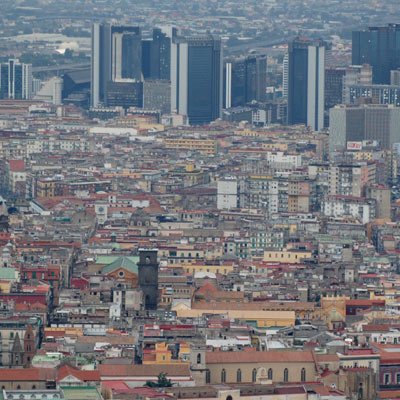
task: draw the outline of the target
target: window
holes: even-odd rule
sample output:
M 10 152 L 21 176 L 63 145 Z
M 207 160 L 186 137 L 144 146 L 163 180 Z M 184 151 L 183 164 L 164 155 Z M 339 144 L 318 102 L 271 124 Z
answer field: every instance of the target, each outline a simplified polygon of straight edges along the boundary
M 396 376 L 396 383 L 399 384 L 400 384 L 400 373 L 397 373 Z
M 301 382 L 305 382 L 306 380 L 306 369 L 304 368 L 302 368 L 301 373 Z
M 201 355 L 199 352 L 197 355 L 197 364 L 201 364 Z
M 224 369 L 222 369 L 221 374 L 221 383 L 225 383 L 226 381 L 226 370 Z
M 269 368 L 267 376 L 268 379 L 271 380 L 273 379 L 273 372 L 272 368 Z
M 384 376 L 384 383 L 385 385 L 389 385 L 391 381 L 391 379 L 389 378 L 391 378 L 389 373 L 385 373 Z
M 254 368 L 252 371 L 252 381 L 253 383 L 256 382 L 257 378 L 257 370 Z
M 242 374 L 241 369 L 238 369 L 237 372 L 237 378 L 236 376 L 237 383 L 241 383 L 242 379 Z
M 207 370 L 206 373 L 206 383 L 209 384 L 211 383 L 211 374 L 209 370 Z
M 288 382 L 289 381 L 289 377 L 288 375 L 289 373 L 287 368 L 285 368 L 284 371 L 284 382 Z

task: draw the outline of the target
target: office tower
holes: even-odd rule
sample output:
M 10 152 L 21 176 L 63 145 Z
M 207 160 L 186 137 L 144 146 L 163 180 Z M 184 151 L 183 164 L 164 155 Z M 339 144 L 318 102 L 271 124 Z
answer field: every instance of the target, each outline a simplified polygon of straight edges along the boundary
M 142 78 L 142 54 L 141 31 L 139 27 L 110 25 L 108 24 L 95 23 L 92 28 L 92 50 L 91 73 L 91 103 L 92 107 L 97 107 L 101 104 L 106 102 L 106 93 L 108 82 L 116 82 L 126 80 L 140 81 Z
M 211 35 L 203 36 L 177 37 L 173 42 L 171 50 L 171 82 L 172 86 L 171 101 L 171 108 L 177 110 L 179 114 L 187 116 L 190 124 L 198 125 L 202 124 L 206 124 L 216 119 L 221 117 L 222 107 L 222 51 L 221 40 L 216 38 Z
M 266 80 L 267 60 L 265 55 L 251 55 L 243 58 L 236 59 L 226 63 L 225 68 L 225 104 L 230 104 L 231 107 L 243 106 L 252 101 L 258 101 L 262 102 L 266 100 Z M 227 98 L 230 92 L 230 98 Z
M 51 103 L 55 105 L 62 105 L 63 79 L 59 77 L 52 77 L 47 81 L 42 84 L 40 88 L 35 94 L 34 99 L 43 101 Z
M 32 96 L 34 96 L 40 89 L 42 85 L 42 81 L 40 79 L 34 78 L 33 77 L 32 84 Z
M 390 71 L 400 67 L 400 52 L 398 51 L 400 44 L 400 25 L 396 24 L 389 24 L 388 26 L 382 27 L 370 27 L 366 30 L 360 31 L 354 31 L 352 34 L 352 64 L 356 65 L 367 64 L 371 64 L 373 71 L 373 83 L 380 84 L 390 84 Z
M 266 97 L 266 83 L 267 63 L 267 59 L 265 55 L 251 55 L 246 58 L 246 103 L 254 100 L 259 101 L 265 101 Z
M 167 114 L 171 113 L 171 85 L 170 81 L 166 80 L 145 80 L 143 83 L 143 107 L 146 109 L 159 110 L 163 114 Z
M 343 98 L 344 82 L 344 77 L 346 73 L 346 69 L 341 67 L 336 68 L 327 68 L 325 71 L 325 110 L 327 111 L 334 106 L 342 103 Z
M 400 86 L 400 69 L 396 69 L 398 70 L 392 70 L 390 73 L 390 84 L 393 85 Z
M 232 107 L 232 62 L 228 62 L 224 64 L 224 83 L 223 87 L 224 99 L 224 108 L 227 109 Z
M 32 64 L 24 64 L 15 59 L 11 59 L 6 63 L 0 64 L 0 99 L 15 99 L 19 100 L 23 99 L 26 100 L 32 98 Z
M 347 67 L 343 80 L 343 103 L 349 104 L 350 100 L 350 92 L 349 87 L 356 85 L 372 85 L 372 67 L 368 64 L 364 64 L 362 65 L 354 65 Z
M 146 79 L 150 79 L 151 77 L 150 65 L 151 63 L 151 55 L 152 39 L 143 39 L 142 42 L 142 70 L 143 78 Z
M 282 96 L 287 99 L 288 95 L 289 75 L 289 60 L 288 53 L 285 53 L 283 60 L 282 80 Z
M 341 150 L 345 150 L 347 141 L 377 140 L 383 149 L 391 149 L 395 143 L 399 143 L 400 141 L 400 108 L 390 105 L 362 105 L 358 106 L 348 105 L 340 105 L 330 109 L 330 128 L 329 143 L 330 151 Z
M 320 40 L 314 41 L 302 38 L 297 38 L 289 44 L 289 76 L 288 99 L 288 124 L 305 124 L 315 131 L 321 130 L 324 125 L 324 103 L 325 71 L 325 43 Z
M 142 41 L 142 70 L 144 79 L 159 80 L 171 80 L 171 44 L 172 38 L 176 37 L 178 33 L 177 27 L 164 27 L 162 28 L 157 28 L 153 29 L 152 39 L 146 39 Z
M 133 80 L 125 80 L 116 82 L 110 81 L 107 83 L 105 105 L 108 107 L 115 107 L 119 106 L 127 109 L 131 107 L 143 108 L 143 82 L 137 82 Z
M 111 71 L 112 72 L 111 81 L 116 82 L 125 79 L 129 79 L 137 81 L 141 81 L 142 77 L 142 66 L 141 55 L 142 49 L 141 30 L 139 27 L 111 26 L 111 36 L 112 40 L 111 47 L 112 60 Z
M 172 28 L 171 35 L 170 37 L 165 31 L 164 33 L 160 28 L 153 29 L 153 37 L 151 49 L 150 77 L 153 79 L 170 80 L 170 76 L 171 42 L 172 37 L 176 36 L 176 28 Z
M 97 107 L 105 101 L 106 89 L 107 82 L 111 79 L 111 26 L 108 24 L 94 23 L 92 27 L 91 69 L 91 103 L 92 107 Z
M 354 104 L 356 105 L 365 103 L 378 104 L 392 104 L 400 107 L 400 86 L 390 85 L 375 85 L 371 84 L 369 85 L 351 85 L 347 86 L 348 95 L 348 99 L 346 104 Z

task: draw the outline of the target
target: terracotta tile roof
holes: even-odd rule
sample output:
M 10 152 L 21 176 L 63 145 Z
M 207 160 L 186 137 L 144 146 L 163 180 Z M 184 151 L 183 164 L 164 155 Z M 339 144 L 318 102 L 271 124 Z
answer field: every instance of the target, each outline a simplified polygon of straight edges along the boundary
M 73 376 L 80 380 L 81 381 L 85 382 L 100 381 L 100 373 L 98 370 L 88 371 L 80 370 L 72 367 L 68 365 L 63 365 L 65 366 L 60 367 L 57 372 L 57 381 L 59 381 L 63 379 L 68 376 Z
M 153 364 L 143 365 L 105 365 L 103 364 L 99 366 L 99 371 L 102 379 L 106 381 L 106 377 L 148 377 L 157 376 L 161 373 L 166 373 L 170 378 L 173 377 L 184 376 L 189 377 L 190 375 L 189 365 L 157 365 Z
M 17 381 L 22 382 L 26 381 L 30 382 L 34 381 L 37 382 L 51 380 L 55 380 L 56 371 L 54 369 L 40 368 L 27 368 L 23 369 L 2 369 L 0 376 L 0 382 L 15 382 Z
M 24 160 L 10 160 L 9 163 L 9 167 L 10 171 L 15 172 L 21 172 L 25 171 L 25 165 Z
M 390 399 L 392 400 L 396 399 L 400 399 L 400 390 L 390 390 L 386 391 L 382 391 L 378 392 L 378 398 L 381 399 Z
M 346 300 L 346 306 L 384 306 L 385 304 L 385 300 L 381 300 L 357 299 L 349 299 L 351 300 Z
M 238 352 L 230 352 L 217 351 L 206 353 L 206 364 L 233 363 L 271 363 L 294 362 L 300 362 L 304 363 L 309 362 L 315 363 L 312 351 L 267 351 L 263 352 L 259 351 L 247 352 L 248 351 Z
M 322 362 L 320 363 L 327 362 L 337 362 L 339 361 L 339 357 L 335 354 L 315 354 L 316 360 L 318 362 Z
M 363 332 L 373 332 L 377 331 L 382 332 L 388 332 L 391 326 L 388 324 L 369 324 L 367 325 L 363 325 L 362 328 Z

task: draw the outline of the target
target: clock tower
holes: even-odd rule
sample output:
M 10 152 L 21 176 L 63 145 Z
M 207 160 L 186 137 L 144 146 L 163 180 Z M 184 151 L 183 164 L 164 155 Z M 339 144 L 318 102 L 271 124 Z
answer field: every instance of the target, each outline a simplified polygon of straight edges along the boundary
M 159 265 L 157 259 L 157 249 L 139 249 L 138 277 L 139 282 L 139 286 L 143 292 L 144 308 L 146 310 L 156 310 L 158 303 L 158 269 Z

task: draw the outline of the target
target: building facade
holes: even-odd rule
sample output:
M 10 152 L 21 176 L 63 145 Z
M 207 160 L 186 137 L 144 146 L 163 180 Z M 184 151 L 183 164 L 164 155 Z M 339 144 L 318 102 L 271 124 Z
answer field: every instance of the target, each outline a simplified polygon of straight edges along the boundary
M 313 41 L 302 38 L 297 38 L 289 44 L 289 65 L 288 108 L 288 124 L 305 124 L 315 131 L 319 131 L 324 127 L 325 75 L 325 43 L 322 41 Z
M 398 51 L 399 43 L 400 24 L 390 24 L 383 27 L 369 27 L 368 29 L 360 31 L 353 31 L 352 36 L 352 64 L 357 65 L 368 64 L 372 66 L 373 74 L 373 83 L 380 84 L 390 84 L 390 71 L 400 67 L 400 56 Z
M 187 116 L 190 124 L 197 125 L 207 124 L 222 116 L 222 63 L 222 49 L 221 40 L 216 38 L 211 35 L 202 36 L 180 37 L 175 39 L 172 48 L 171 70 L 172 98 L 171 104 L 172 108 L 177 110 L 179 114 Z

